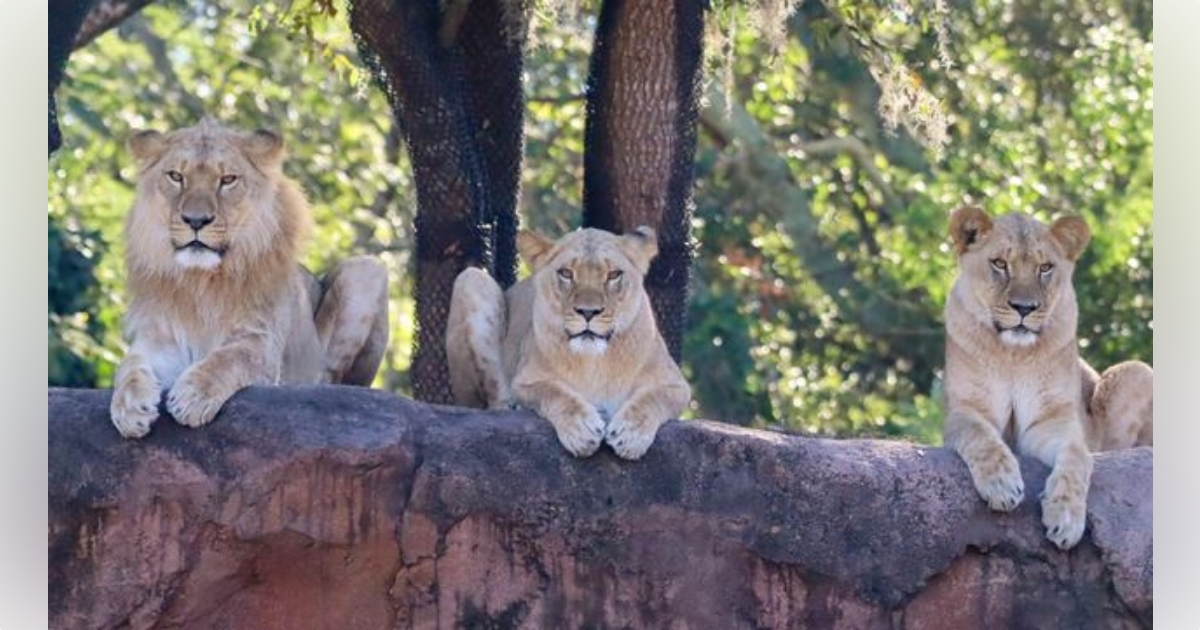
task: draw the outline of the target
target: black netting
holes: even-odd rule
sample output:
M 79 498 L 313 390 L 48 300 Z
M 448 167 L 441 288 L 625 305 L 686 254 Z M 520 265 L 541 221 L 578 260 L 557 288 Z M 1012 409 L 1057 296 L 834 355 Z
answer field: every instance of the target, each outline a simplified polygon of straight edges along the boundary
M 55 92 L 64 75 L 66 64 L 84 19 L 93 4 L 93 0 L 53 0 L 49 3 L 48 24 L 48 138 L 49 154 L 53 154 L 62 144 L 61 133 L 58 125 Z
M 473 115 L 478 143 L 486 173 L 485 193 L 488 197 L 488 207 L 491 211 L 492 243 L 494 254 L 493 274 L 502 287 L 509 287 L 515 280 L 517 258 L 515 244 L 518 224 L 516 210 L 519 194 L 524 134 L 524 113 L 521 77 L 523 66 L 522 47 L 498 26 L 505 23 L 504 4 L 512 4 L 515 0 L 478 0 L 471 2 L 457 39 L 467 60 L 465 67 L 469 96 L 468 103 Z
M 584 225 L 620 232 L 645 224 L 657 229 L 660 251 L 647 276 L 646 284 L 661 332 L 674 359 L 680 361 L 685 324 L 692 249 L 689 233 L 704 11 L 703 0 L 665 0 L 661 2 L 639 2 L 635 0 L 607 0 L 601 9 L 589 76 L 584 189 Z
M 489 269 L 504 284 L 511 283 L 515 268 L 515 209 L 523 139 L 520 46 L 501 29 L 501 0 L 478 0 L 470 3 L 456 35 L 443 30 L 444 20 L 437 0 L 358 0 L 350 4 L 349 18 L 361 54 L 388 98 L 408 147 L 417 189 L 418 210 L 415 224 L 417 341 L 412 368 L 415 398 L 443 403 L 452 402 L 444 350 L 444 334 L 453 280 L 466 265 L 476 265 Z

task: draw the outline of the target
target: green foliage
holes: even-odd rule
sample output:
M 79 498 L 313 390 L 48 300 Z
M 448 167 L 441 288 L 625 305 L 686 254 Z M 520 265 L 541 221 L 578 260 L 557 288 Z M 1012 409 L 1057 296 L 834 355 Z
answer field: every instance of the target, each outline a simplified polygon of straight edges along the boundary
M 963 203 L 981 203 L 994 213 L 1023 209 L 1047 220 L 1068 211 L 1083 214 L 1095 234 L 1076 271 L 1082 353 L 1099 368 L 1129 357 L 1152 361 L 1153 165 L 1152 51 L 1148 9 L 1126 3 L 1069 2 L 1049 12 L 1031 3 L 980 3 L 828 2 L 772 0 L 748 9 L 739 2 L 718 2 L 709 23 L 721 36 L 700 126 L 693 232 L 697 245 L 684 367 L 696 397 L 690 415 L 825 435 L 872 435 L 940 442 L 941 311 L 955 268 L 945 237 L 947 213 Z M 308 189 L 320 220 L 309 263 L 318 268 L 353 251 L 383 255 L 393 274 L 393 352 L 379 386 L 405 394 L 413 328 L 409 265 L 413 201 L 411 176 L 383 98 L 361 77 L 343 16 L 317 0 L 281 7 L 230 0 L 212 3 L 153 5 L 139 18 L 74 55 L 61 95 L 66 146 L 51 161 L 50 216 L 79 236 L 96 229 L 87 251 L 106 251 L 94 268 L 98 291 L 76 291 L 66 278 L 86 278 L 86 272 L 63 272 L 63 294 L 83 297 L 95 343 L 85 356 L 103 385 L 120 350 L 117 323 L 122 310 L 119 223 L 132 198 L 134 170 L 120 143 L 133 128 L 190 125 L 203 110 L 240 125 L 278 127 L 292 146 L 288 170 Z M 523 223 L 555 235 L 580 225 L 585 101 L 584 97 L 595 3 L 537 1 L 526 63 L 526 141 L 520 210 Z M 767 140 L 761 147 L 738 135 L 752 132 Z
M 49 334 L 48 381 L 50 385 L 80 387 L 94 386 L 97 377 L 96 368 L 86 357 L 95 354 L 100 326 L 91 310 L 91 304 L 96 299 L 94 270 L 98 245 L 95 232 L 63 229 L 58 217 L 50 216 L 48 220 L 48 280 Z

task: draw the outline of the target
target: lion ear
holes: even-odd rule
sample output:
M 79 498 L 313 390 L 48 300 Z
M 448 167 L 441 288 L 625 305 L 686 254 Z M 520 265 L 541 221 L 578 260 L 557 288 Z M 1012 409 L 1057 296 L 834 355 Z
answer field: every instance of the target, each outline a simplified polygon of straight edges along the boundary
M 554 245 L 554 241 L 531 230 L 519 230 L 517 237 L 517 248 L 520 255 L 529 265 L 533 271 L 540 269 L 547 261 L 551 250 Z
M 284 140 L 278 133 L 265 129 L 259 129 L 252 133 L 246 140 L 244 145 L 247 153 L 252 160 L 264 165 L 278 165 L 284 157 Z
M 648 226 L 642 225 L 621 236 L 621 242 L 622 248 L 633 261 L 641 273 L 645 274 L 649 268 L 651 262 L 658 253 L 658 244 L 655 231 Z
M 984 237 L 992 227 L 992 221 L 989 215 L 981 208 L 977 206 L 962 206 L 951 213 L 949 231 L 955 246 L 956 253 L 961 254 L 965 252 L 975 243 Z
M 1051 226 L 1051 233 L 1063 248 L 1065 255 L 1072 261 L 1076 260 L 1090 240 L 1090 229 L 1082 218 L 1076 215 L 1068 215 L 1055 220 Z
M 162 154 L 166 147 L 166 140 L 164 135 L 157 131 L 149 130 L 135 132 L 128 140 L 128 145 L 129 149 L 136 159 L 143 162 L 152 160 Z

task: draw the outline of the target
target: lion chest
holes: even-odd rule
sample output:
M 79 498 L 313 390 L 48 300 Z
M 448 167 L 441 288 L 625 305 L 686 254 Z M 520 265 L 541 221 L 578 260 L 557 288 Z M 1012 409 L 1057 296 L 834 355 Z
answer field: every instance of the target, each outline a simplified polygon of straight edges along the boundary
M 192 330 L 187 327 L 177 325 L 169 326 L 167 336 L 158 336 L 157 342 L 149 356 L 150 362 L 164 389 L 169 389 L 187 368 L 208 356 L 218 345 L 219 335 Z
M 203 362 L 214 354 L 224 349 L 236 352 L 243 359 L 262 366 L 264 382 L 280 381 L 280 359 L 289 345 L 306 336 L 294 334 L 295 325 L 287 325 L 281 317 L 286 310 L 274 305 L 263 313 L 249 313 L 234 307 L 211 302 L 203 306 L 174 303 L 166 305 L 159 303 L 138 301 L 127 316 L 135 331 L 132 343 L 147 359 L 164 389 L 168 389 L 192 366 Z
M 997 428 L 1006 441 L 1011 444 L 1035 423 L 1047 418 L 1048 413 L 1065 410 L 1069 414 L 1077 416 L 1080 411 L 1072 402 L 1077 402 L 1071 395 L 1077 388 L 1078 375 L 1067 369 L 1057 373 L 1034 369 L 1026 371 L 1014 370 L 1005 373 L 993 374 L 994 378 L 985 383 L 980 383 L 980 391 L 987 404 L 989 419 Z M 1069 420 L 1078 420 L 1076 416 Z
M 573 372 L 569 381 L 574 390 L 590 404 L 607 417 L 611 417 L 629 397 L 633 388 L 633 381 L 629 378 L 628 369 L 621 370 L 599 361 L 589 365 L 585 364 Z

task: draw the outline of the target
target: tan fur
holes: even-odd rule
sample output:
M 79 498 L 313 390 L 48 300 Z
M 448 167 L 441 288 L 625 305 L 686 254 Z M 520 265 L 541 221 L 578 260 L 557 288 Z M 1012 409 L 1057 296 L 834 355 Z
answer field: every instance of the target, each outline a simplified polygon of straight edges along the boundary
M 653 230 L 643 227 L 622 237 L 593 228 L 572 232 L 555 242 L 532 232 L 520 232 L 517 248 L 534 273 L 505 292 L 484 271 L 468 267 L 455 281 L 445 339 L 455 401 L 464 406 L 499 408 L 519 404 L 533 410 L 553 424 L 560 442 L 572 455 L 589 456 L 605 441 L 624 459 L 638 459 L 649 449 L 660 425 L 681 413 L 690 400 L 690 390 L 657 329 L 648 297 L 643 287 L 643 277 L 658 249 Z
M 310 210 L 297 184 L 282 174 L 283 140 L 271 131 L 246 132 L 225 128 L 207 118 L 195 126 L 166 134 L 150 131 L 135 134 L 128 144 L 141 166 L 136 199 L 125 225 L 127 284 L 130 300 L 124 323 L 130 349 L 117 371 L 111 409 L 114 424 L 125 437 L 143 437 L 157 418 L 161 393 L 166 391 L 166 410 L 181 424 L 195 427 L 208 423 L 233 393 L 251 384 L 327 382 L 370 385 L 388 340 L 386 273 L 380 262 L 363 256 L 345 260 L 319 281 L 297 263 L 301 247 L 310 229 Z
M 1053 467 L 1042 498 L 1043 521 L 1049 539 L 1062 549 L 1073 547 L 1084 533 L 1087 496 L 1093 464 L 1090 451 L 1152 443 L 1152 368 L 1140 362 L 1124 362 L 1099 376 L 1078 356 L 1076 338 L 1078 310 L 1072 282 L 1074 263 L 1091 237 L 1087 225 L 1077 216 L 1062 217 L 1048 226 L 1025 214 L 1011 213 L 994 219 L 978 207 L 963 207 L 951 214 L 950 231 L 959 259 L 959 272 L 946 305 L 945 443 L 960 454 L 969 467 L 976 489 L 993 510 L 1009 511 L 1023 499 L 1024 485 L 1012 447 Z

